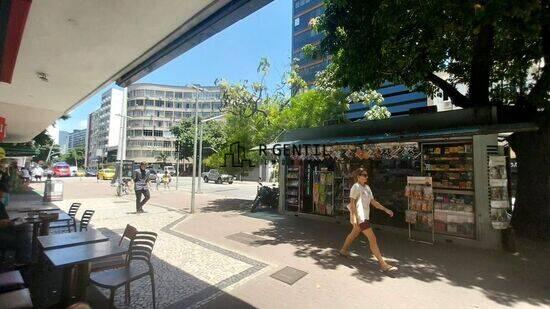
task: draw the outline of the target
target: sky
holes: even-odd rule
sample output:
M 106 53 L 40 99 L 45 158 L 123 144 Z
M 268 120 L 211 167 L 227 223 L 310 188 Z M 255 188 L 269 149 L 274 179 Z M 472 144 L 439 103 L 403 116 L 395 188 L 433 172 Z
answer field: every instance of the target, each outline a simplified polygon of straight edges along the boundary
M 213 85 L 215 80 L 223 78 L 231 82 L 237 82 L 246 80 L 250 82 L 259 81 L 260 77 L 256 71 L 261 57 L 267 58 L 271 65 L 270 72 L 266 79 L 268 90 L 274 88 L 281 80 L 283 74 L 290 69 L 291 53 L 291 28 L 292 0 L 275 0 L 263 8 L 217 34 L 141 79 L 139 82 L 155 83 L 173 85 L 199 84 L 204 85 Z M 99 107 L 100 103 L 101 93 L 116 86 L 112 84 L 99 92 L 83 103 L 70 113 L 70 118 L 59 123 L 60 130 L 71 132 L 75 129 L 85 129 L 88 115 Z

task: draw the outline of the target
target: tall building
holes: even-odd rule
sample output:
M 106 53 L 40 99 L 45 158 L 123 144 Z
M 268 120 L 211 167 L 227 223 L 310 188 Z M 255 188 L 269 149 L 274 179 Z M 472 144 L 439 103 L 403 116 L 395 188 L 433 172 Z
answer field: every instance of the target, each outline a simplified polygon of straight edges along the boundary
M 324 9 L 323 0 L 293 0 L 292 43 L 292 51 L 293 63 L 299 65 L 299 75 L 310 85 L 312 85 L 316 73 L 326 68 L 330 61 L 330 57 L 324 58 L 312 59 L 303 55 L 302 48 L 308 44 L 317 45 L 322 40 L 323 36 L 312 29 L 309 25 L 310 20 L 324 13 Z M 386 83 L 377 90 L 384 96 L 384 104 L 393 116 L 406 115 L 410 109 L 423 107 L 427 106 L 427 95 L 421 92 L 414 92 L 403 85 L 398 85 Z M 351 120 L 363 118 L 366 111 L 371 108 L 361 103 L 355 103 L 350 105 L 347 117 Z
M 159 155 L 164 152 L 173 160 L 175 153 L 174 137 L 169 129 L 178 124 L 182 119 L 194 117 L 195 105 L 197 101 L 199 116 L 203 119 L 221 114 L 221 93 L 219 87 L 195 85 L 177 86 L 150 84 L 133 84 L 127 88 L 127 124 L 126 159 L 151 163 L 156 162 Z
M 109 152 L 117 149 L 120 142 L 120 135 L 121 117 L 124 113 L 124 91 L 117 89 L 110 89 L 102 94 L 100 107 L 89 115 L 88 124 L 88 140 L 86 146 L 87 166 L 98 166 L 98 164 L 107 161 Z
M 80 130 L 73 130 L 73 132 L 68 134 L 68 138 L 67 147 L 68 150 L 80 147 L 85 147 L 87 131 L 86 129 L 82 129 Z
M 60 153 L 63 154 L 67 153 L 68 149 L 69 137 L 70 133 L 69 132 L 60 130 L 59 133 L 59 139 Z

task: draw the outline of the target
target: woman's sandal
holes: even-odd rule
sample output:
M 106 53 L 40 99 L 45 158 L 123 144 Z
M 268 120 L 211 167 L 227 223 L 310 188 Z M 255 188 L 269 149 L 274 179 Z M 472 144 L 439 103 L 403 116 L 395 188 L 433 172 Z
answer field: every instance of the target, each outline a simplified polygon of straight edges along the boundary
M 350 258 L 351 256 L 352 255 L 348 252 L 345 253 L 340 250 L 338 250 L 338 254 L 341 256 L 346 258 Z
M 388 265 L 380 270 L 383 272 L 388 273 L 389 273 L 397 271 L 399 269 L 395 266 Z

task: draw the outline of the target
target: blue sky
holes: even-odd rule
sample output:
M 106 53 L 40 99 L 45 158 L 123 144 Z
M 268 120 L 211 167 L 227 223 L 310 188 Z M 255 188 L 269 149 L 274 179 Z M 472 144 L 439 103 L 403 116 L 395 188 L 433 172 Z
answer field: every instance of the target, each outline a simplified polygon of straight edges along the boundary
M 261 58 L 266 57 L 272 66 L 265 84 L 272 90 L 276 84 L 280 82 L 282 75 L 290 68 L 291 42 L 291 24 L 292 4 L 291 0 L 275 0 L 263 8 L 214 36 L 140 80 L 140 82 L 180 85 L 195 83 L 206 85 L 212 85 L 217 78 L 223 78 L 231 82 L 236 82 L 244 80 L 255 81 L 259 79 L 256 69 Z M 60 130 L 72 132 L 72 130 L 86 128 L 87 115 L 99 107 L 101 93 L 111 87 L 107 87 L 76 108 L 70 115 L 70 119 L 59 123 Z

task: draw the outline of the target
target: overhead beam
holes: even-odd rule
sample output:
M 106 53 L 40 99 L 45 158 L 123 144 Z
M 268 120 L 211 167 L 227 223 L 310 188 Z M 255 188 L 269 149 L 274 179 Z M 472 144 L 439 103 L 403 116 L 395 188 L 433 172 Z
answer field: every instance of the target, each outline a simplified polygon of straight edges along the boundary
M 11 83 L 19 49 L 31 4 L 33 0 L 2 0 L 0 3 L 0 82 Z

